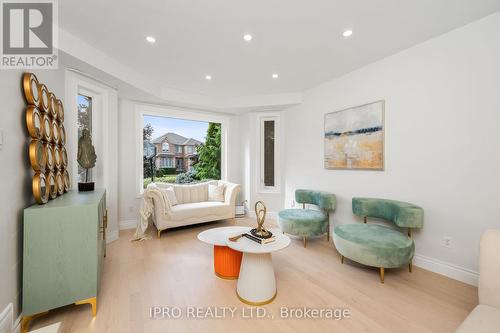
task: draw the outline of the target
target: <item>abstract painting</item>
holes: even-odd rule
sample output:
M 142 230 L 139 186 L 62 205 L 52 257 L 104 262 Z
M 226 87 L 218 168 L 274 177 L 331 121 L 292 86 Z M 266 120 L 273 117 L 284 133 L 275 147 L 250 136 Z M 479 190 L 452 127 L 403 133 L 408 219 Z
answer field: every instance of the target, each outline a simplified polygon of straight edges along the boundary
M 385 101 L 382 100 L 368 104 L 326 114 L 325 116 L 324 151 L 324 163 L 325 169 L 349 169 L 384 170 L 384 115 Z

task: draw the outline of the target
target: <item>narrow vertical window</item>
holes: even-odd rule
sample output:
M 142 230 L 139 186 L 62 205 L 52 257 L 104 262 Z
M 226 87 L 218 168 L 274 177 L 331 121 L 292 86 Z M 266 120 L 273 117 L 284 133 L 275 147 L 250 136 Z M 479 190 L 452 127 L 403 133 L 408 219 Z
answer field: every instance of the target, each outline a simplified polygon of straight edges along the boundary
M 279 137 L 279 115 L 274 115 L 272 116 L 264 116 L 260 117 L 260 166 L 261 164 L 260 173 L 260 191 L 265 192 L 278 193 L 280 189 L 279 188 L 279 147 L 278 143 Z
M 264 123 L 264 187 L 275 187 L 275 120 L 265 120 Z
M 82 134 L 83 129 L 88 129 L 92 134 L 92 97 L 86 96 L 78 93 L 78 100 L 77 98 L 78 103 L 77 108 L 78 115 L 77 119 L 78 133 L 78 138 L 80 138 Z M 79 165 L 78 166 L 78 172 L 79 182 L 86 182 L 86 170 Z M 92 170 L 89 170 L 88 181 L 91 181 L 92 177 Z

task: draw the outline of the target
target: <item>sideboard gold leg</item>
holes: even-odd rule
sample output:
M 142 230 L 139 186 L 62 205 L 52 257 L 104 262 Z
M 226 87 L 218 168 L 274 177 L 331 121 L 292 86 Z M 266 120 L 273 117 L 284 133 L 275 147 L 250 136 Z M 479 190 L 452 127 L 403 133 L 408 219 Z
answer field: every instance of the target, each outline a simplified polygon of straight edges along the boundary
M 75 302 L 75 305 L 90 304 L 92 309 L 92 314 L 95 318 L 97 311 L 97 300 L 96 296 L 91 298 Z
M 32 320 L 39 317 L 44 315 L 48 313 L 50 311 L 46 311 L 44 312 L 43 312 L 28 316 L 23 316 L 22 320 L 21 321 L 21 333 L 27 333 L 29 329 L 29 325 Z
M 385 271 L 384 267 L 380 267 L 380 277 L 381 283 L 384 283 Z

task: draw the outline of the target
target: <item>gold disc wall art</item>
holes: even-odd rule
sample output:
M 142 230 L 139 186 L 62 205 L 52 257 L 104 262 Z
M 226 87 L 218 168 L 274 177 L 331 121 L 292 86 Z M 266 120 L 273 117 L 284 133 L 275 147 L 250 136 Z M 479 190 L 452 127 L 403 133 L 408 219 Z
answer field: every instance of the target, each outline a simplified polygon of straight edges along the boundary
M 68 158 L 65 146 L 66 140 L 66 134 L 64 126 L 64 107 L 62 102 L 45 84 L 41 83 L 33 73 L 24 73 L 22 79 L 22 88 L 27 105 L 25 112 L 27 131 L 31 139 L 28 149 L 30 163 L 35 173 L 32 180 L 32 189 L 35 200 L 38 204 L 44 204 L 69 190 L 70 184 L 70 177 L 68 171 Z

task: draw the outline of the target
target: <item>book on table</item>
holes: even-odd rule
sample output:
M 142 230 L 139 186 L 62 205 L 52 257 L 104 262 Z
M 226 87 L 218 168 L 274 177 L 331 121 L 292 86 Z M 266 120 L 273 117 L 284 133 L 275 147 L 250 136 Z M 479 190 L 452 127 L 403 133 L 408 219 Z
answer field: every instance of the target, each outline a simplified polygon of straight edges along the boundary
M 274 236 L 272 236 L 268 238 L 261 238 L 256 236 L 249 233 L 245 233 L 243 236 L 247 238 L 260 244 L 267 244 L 275 241 L 276 237 Z

